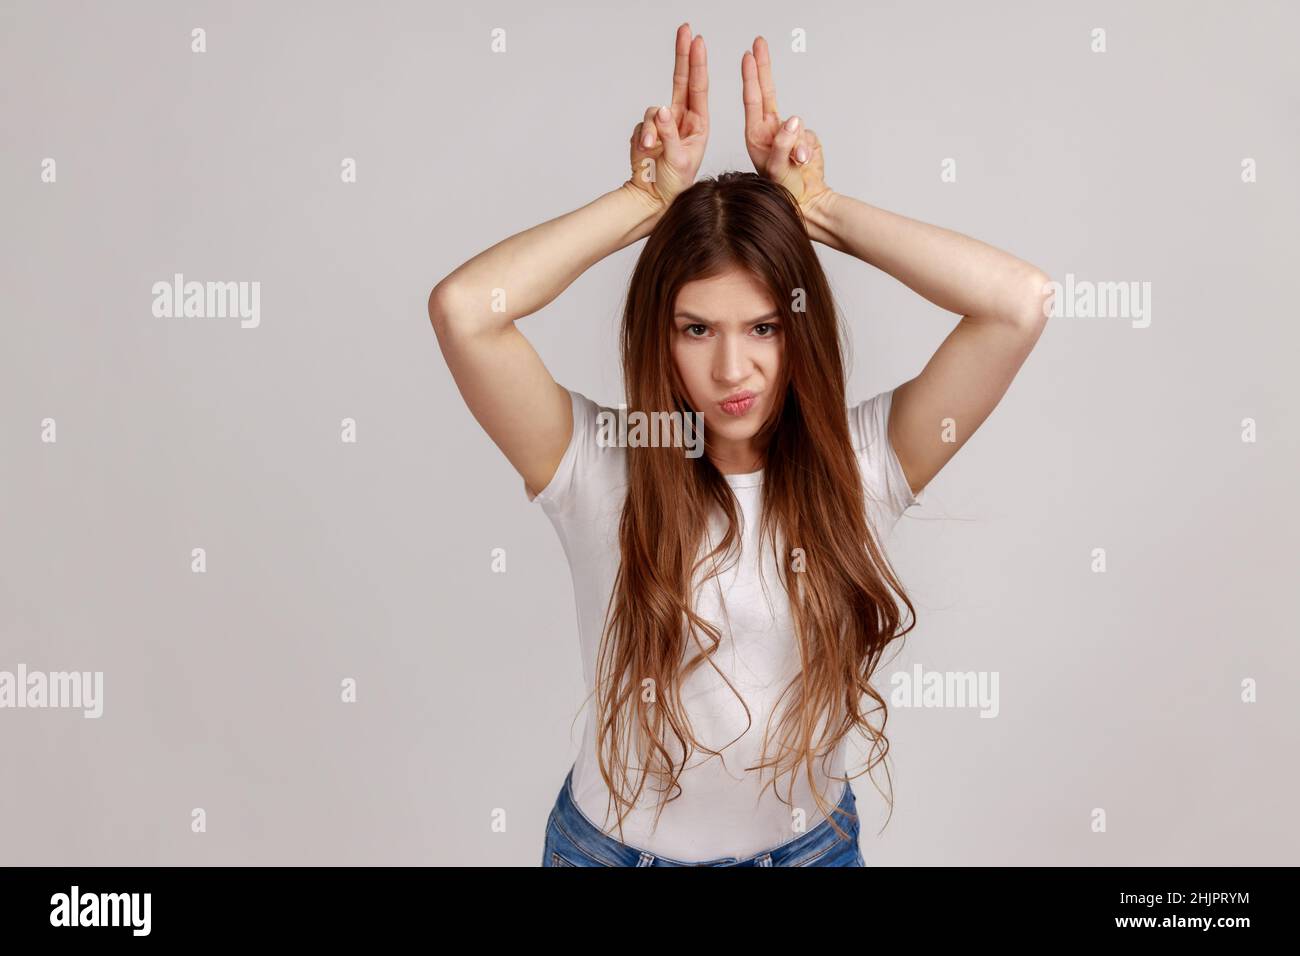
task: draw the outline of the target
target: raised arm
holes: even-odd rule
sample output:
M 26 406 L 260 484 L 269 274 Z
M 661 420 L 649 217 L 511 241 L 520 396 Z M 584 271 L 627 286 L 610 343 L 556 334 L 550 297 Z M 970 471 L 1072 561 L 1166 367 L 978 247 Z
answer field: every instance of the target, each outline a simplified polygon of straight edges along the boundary
M 810 237 L 879 268 L 941 308 L 962 317 L 918 375 L 895 388 L 889 425 L 890 438 L 913 492 L 923 489 L 988 417 L 1003 396 L 1044 329 L 1048 276 L 1033 265 L 968 236 L 898 215 L 834 192 L 825 185 L 823 149 L 814 132 L 792 117 L 784 123 L 778 118 L 769 52 L 761 36 L 742 60 L 747 145 L 758 171 L 789 187 L 803 213 Z
M 466 262 L 437 284 L 429 296 L 429 315 L 446 362 L 471 413 L 522 476 L 528 493 L 533 497 L 551 481 L 573 431 L 570 400 L 514 323 L 548 304 L 594 263 L 648 234 L 674 196 L 692 183 L 702 160 L 707 137 L 707 64 L 703 38 L 692 39 L 688 24 L 677 30 L 672 100 L 668 108 L 649 108 L 634 130 L 630 146 L 632 173 L 629 181 L 580 208 L 505 239 Z
M 1046 321 L 1043 305 L 1048 277 L 1039 269 L 1007 253 L 964 235 L 889 212 L 832 191 L 811 213 L 809 221 L 828 236 L 829 244 L 885 271 L 934 304 L 962 317 L 918 375 L 895 388 L 889 425 L 890 438 L 913 492 L 923 489 L 984 422 L 1002 398 L 1040 336 Z

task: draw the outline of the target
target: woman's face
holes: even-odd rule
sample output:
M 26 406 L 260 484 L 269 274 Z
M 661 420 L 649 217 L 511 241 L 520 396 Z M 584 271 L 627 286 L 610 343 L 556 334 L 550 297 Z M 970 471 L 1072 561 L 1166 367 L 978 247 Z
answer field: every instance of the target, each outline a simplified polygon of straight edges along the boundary
M 784 330 L 774 304 L 763 285 L 746 270 L 735 268 L 723 274 L 687 283 L 678 291 L 673 318 L 672 354 L 693 408 L 704 416 L 705 434 L 712 450 L 732 465 L 747 469 L 746 460 L 757 452 L 751 441 L 771 412 L 781 369 Z M 751 396 L 738 402 L 726 403 L 736 394 Z

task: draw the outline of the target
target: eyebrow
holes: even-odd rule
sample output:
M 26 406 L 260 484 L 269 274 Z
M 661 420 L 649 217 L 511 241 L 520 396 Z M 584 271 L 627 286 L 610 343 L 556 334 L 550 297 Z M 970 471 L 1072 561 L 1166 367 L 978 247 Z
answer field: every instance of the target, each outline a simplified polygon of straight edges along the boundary
M 715 325 L 712 321 L 685 311 L 678 311 L 674 317 L 675 320 L 684 318 L 693 322 L 710 326 Z M 781 317 L 779 311 L 772 311 L 772 312 L 754 319 L 749 320 L 746 324 L 754 324 Z

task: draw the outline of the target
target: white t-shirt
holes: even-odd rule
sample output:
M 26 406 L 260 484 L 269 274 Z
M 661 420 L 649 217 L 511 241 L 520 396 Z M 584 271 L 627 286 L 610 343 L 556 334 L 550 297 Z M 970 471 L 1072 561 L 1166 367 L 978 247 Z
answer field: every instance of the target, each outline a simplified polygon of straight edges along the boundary
M 718 670 L 703 661 L 683 684 L 681 697 L 698 740 L 722 756 L 694 753 L 677 781 L 683 790 L 666 805 L 653 831 L 657 783 L 649 776 L 638 806 L 623 820 L 622 842 L 658 855 L 690 862 L 752 855 L 793 839 L 791 807 L 780 799 L 789 793 L 790 776 L 781 776 L 772 787 L 772 770 L 745 771 L 760 762 L 764 734 L 781 693 L 800 668 L 788 600 L 767 541 L 756 548 L 763 471 L 725 477 L 738 499 L 743 527 L 740 557 L 719 555 L 719 581 L 707 580 L 697 594 L 696 611 L 722 634 L 722 643 L 712 657 Z M 571 441 L 550 483 L 536 497 L 555 528 L 569 561 L 576 601 L 581 657 L 587 693 L 594 688 L 596 657 L 619 560 L 618 527 L 626 490 L 626 448 L 601 445 L 597 440 L 597 414 L 617 411 L 570 389 L 574 422 Z M 886 434 L 892 389 L 848 408 L 850 432 L 866 490 L 868 519 L 882 540 L 909 506 L 924 503 L 923 492 L 913 495 Z M 619 840 L 608 789 L 600 773 L 595 748 L 595 701 L 590 699 L 583 741 L 572 775 L 576 805 L 593 824 Z M 793 792 L 793 806 L 804 810 L 807 831 L 823 819 L 803 772 L 798 772 Z M 820 775 L 821 763 L 814 762 L 823 799 L 834 807 L 844 784 Z M 720 543 L 725 521 L 716 513 L 705 552 Z M 828 763 L 830 773 L 844 776 L 845 740 Z M 750 724 L 735 692 L 739 692 L 750 709 Z M 689 639 L 686 660 L 700 649 Z M 776 752 L 778 741 L 769 740 L 769 757 Z M 717 670 L 724 672 L 736 690 L 729 688 Z

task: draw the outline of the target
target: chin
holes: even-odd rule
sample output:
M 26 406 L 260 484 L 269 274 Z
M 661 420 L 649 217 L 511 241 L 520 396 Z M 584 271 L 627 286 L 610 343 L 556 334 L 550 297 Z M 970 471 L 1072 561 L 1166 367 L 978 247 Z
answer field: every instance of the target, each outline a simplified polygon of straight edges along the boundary
M 722 413 L 714 416 L 705 418 L 705 427 L 711 433 L 732 440 L 742 440 L 751 438 L 759 431 L 759 424 L 757 419 L 751 420 L 750 415 L 740 420 Z

